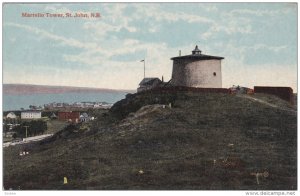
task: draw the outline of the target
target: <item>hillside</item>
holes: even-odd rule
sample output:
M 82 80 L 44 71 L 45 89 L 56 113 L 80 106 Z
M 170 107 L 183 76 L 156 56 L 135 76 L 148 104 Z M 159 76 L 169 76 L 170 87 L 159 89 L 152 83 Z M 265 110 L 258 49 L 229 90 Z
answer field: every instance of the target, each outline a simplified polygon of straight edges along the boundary
M 141 190 L 249 190 L 297 190 L 297 111 L 287 103 L 273 96 L 265 95 L 242 96 L 212 93 L 197 93 L 179 92 L 174 94 L 153 94 L 149 93 L 128 95 L 126 99 L 119 101 L 112 107 L 110 112 L 98 114 L 96 121 L 76 126 L 71 126 L 59 132 L 52 138 L 47 141 L 26 146 L 19 146 L 4 148 L 4 189 L 40 189 L 47 190 L 51 189 L 102 190 Z M 20 157 L 18 152 L 25 149 L 31 153 L 27 156 Z M 265 172 L 264 176 L 257 177 L 252 173 Z M 63 186 L 63 177 L 68 177 L 68 184 Z M 172 107 L 168 107 L 170 102 Z

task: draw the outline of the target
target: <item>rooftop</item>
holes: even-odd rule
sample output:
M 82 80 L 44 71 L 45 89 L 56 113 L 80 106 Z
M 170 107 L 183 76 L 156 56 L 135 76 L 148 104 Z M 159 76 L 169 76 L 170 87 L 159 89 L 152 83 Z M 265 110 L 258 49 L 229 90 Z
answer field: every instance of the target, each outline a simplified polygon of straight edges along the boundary
M 43 111 L 39 110 L 23 110 L 21 111 L 22 113 L 25 112 L 37 113 L 41 113 Z
M 224 59 L 224 57 L 214 56 L 209 55 L 201 54 L 202 51 L 198 49 L 198 48 L 197 44 L 194 50 L 193 50 L 191 55 L 180 56 L 176 57 L 172 57 L 171 60 L 184 59 L 189 59 L 206 60 L 215 59 L 220 60 Z
M 162 81 L 160 79 L 156 77 L 157 78 L 151 77 L 153 78 L 145 78 L 138 84 L 141 85 L 150 84 L 154 82 L 156 80 Z

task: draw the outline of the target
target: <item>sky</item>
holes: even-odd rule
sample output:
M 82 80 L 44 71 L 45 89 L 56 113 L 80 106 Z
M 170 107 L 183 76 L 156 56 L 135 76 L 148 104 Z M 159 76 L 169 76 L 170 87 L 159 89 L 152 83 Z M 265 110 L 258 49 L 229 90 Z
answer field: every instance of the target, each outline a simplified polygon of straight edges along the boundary
M 136 89 L 143 78 L 143 64 L 141 60 L 145 59 L 146 69 L 146 77 L 164 77 L 165 81 L 170 79 L 172 72 L 172 57 L 178 56 L 180 50 L 182 55 L 189 55 L 197 44 L 204 54 L 225 57 L 222 61 L 222 87 L 226 88 L 236 85 L 251 87 L 258 85 L 267 86 L 290 86 L 297 92 L 297 3 L 291 3 L 72 3 L 59 3 L 27 4 L 4 4 L 3 9 L 3 83 L 14 83 L 89 87 L 119 89 Z M 52 14 L 83 13 L 89 16 L 93 13 L 99 13 L 101 17 L 78 18 L 72 17 L 57 18 L 51 17 L 22 17 L 22 13 L 48 13 Z

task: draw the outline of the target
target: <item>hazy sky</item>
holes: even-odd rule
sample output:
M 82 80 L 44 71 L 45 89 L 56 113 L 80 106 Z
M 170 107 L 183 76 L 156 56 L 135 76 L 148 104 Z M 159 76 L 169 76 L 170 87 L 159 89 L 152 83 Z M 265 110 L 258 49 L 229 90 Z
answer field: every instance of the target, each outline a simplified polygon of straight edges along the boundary
M 170 58 L 178 55 L 180 49 L 183 56 L 189 54 L 197 44 L 204 54 L 226 57 L 222 62 L 222 69 L 223 87 L 228 88 L 234 84 L 251 87 L 255 85 L 290 86 L 296 91 L 297 83 L 297 3 L 147 3 L 93 3 L 91 4 L 5 4 L 3 8 L 3 83 L 16 83 L 77 86 L 122 89 L 135 89 L 143 76 L 143 63 L 139 61 L 146 58 L 146 76 L 170 79 L 172 70 L 172 62 Z M 88 13 L 101 13 L 101 18 L 62 18 L 36 17 L 32 18 L 22 17 L 22 13 Z

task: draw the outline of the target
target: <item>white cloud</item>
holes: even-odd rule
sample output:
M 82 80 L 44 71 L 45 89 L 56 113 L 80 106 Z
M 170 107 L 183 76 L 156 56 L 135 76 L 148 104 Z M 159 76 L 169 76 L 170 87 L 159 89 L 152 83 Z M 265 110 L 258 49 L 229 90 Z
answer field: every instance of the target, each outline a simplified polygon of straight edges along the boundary
M 68 55 L 64 54 L 63 57 L 65 61 L 71 62 L 79 64 L 90 65 L 98 66 L 102 64 L 106 58 L 105 56 L 100 55 L 97 51 L 87 50 L 79 54 L 72 55 Z
M 96 67 L 92 69 L 74 69 L 66 71 L 59 69 L 50 67 L 43 65 L 25 65 L 28 67 L 31 67 L 29 71 L 27 70 L 19 69 L 15 70 L 13 74 L 4 70 L 4 76 L 3 83 L 16 83 L 31 84 L 50 85 L 72 86 L 91 87 L 100 88 L 123 89 L 136 89 L 138 85 L 143 76 L 143 68 L 140 63 L 136 66 L 131 66 L 123 65 L 123 67 L 110 64 L 110 67 Z M 52 74 L 38 74 L 34 71 L 35 67 L 41 67 L 40 71 Z M 18 65 L 18 67 L 24 67 L 24 65 Z
M 144 5 L 139 4 L 135 4 L 134 7 L 136 7 L 136 14 L 135 12 L 133 18 L 137 19 L 142 17 L 143 18 L 147 18 L 147 17 L 159 22 L 161 21 L 174 22 L 181 20 L 190 23 L 206 23 L 210 24 L 215 22 L 214 21 L 206 17 L 205 17 L 198 15 L 190 14 L 183 12 L 179 12 L 173 11 L 175 12 L 169 12 L 165 10 L 162 10 L 160 6 L 158 5 L 150 4 Z
M 47 4 L 44 9 L 45 9 L 46 12 L 53 13 L 71 13 L 73 12 L 69 9 L 60 4 Z
M 227 59 L 222 65 L 223 75 L 222 73 L 223 79 L 223 87 L 225 88 L 229 87 L 233 85 L 239 85 L 248 87 L 253 88 L 253 86 L 285 86 L 292 87 L 294 91 L 297 91 L 297 74 L 295 71 L 294 66 L 296 69 L 297 65 L 282 65 L 266 64 L 262 64 L 258 66 L 249 65 L 242 62 Z
M 77 40 L 70 38 L 66 38 L 62 36 L 59 36 L 44 30 L 34 27 L 26 25 L 13 23 L 8 22 L 10 23 L 5 23 L 4 26 L 10 26 L 14 27 L 21 28 L 34 33 L 41 36 L 57 41 L 59 41 L 66 45 L 79 48 L 88 48 L 95 47 L 97 46 L 93 43 L 83 43 Z
M 104 11 L 100 14 L 102 15 L 101 20 L 96 20 L 88 21 L 84 23 L 83 28 L 90 31 L 91 32 L 91 36 L 95 40 L 99 41 L 100 42 L 104 40 L 109 36 L 111 32 L 117 33 L 124 29 L 131 33 L 134 33 L 139 31 L 138 27 L 129 24 L 132 20 L 132 18 L 128 16 L 124 13 L 124 11 L 127 6 L 126 4 L 102 4 L 101 9 Z
M 118 31 L 122 28 L 119 26 L 115 26 L 102 22 L 94 23 L 96 22 L 86 22 L 83 26 L 83 28 L 89 30 L 94 31 L 97 36 L 103 36 L 107 34 L 109 32 L 114 31 Z
M 116 55 L 124 55 L 137 52 L 137 51 L 146 50 L 147 52 L 146 56 L 141 56 L 134 60 L 126 62 L 121 61 L 117 61 L 105 59 L 101 59 L 93 54 L 84 54 L 69 56 L 67 57 L 69 61 L 80 62 L 87 64 L 94 65 L 90 71 L 101 73 L 104 71 L 109 75 L 113 76 L 105 78 L 101 75 L 101 77 L 98 77 L 98 87 L 104 87 L 102 83 L 104 79 L 109 83 L 104 85 L 112 85 L 116 88 L 127 88 L 135 89 L 143 76 L 143 63 L 140 62 L 140 60 L 145 58 L 146 62 L 146 77 L 158 77 L 160 78 L 163 74 L 165 80 L 169 80 L 171 76 L 172 66 L 172 62 L 170 59 L 171 56 L 175 56 L 175 49 L 169 49 L 165 43 L 157 44 L 159 43 L 145 43 L 138 40 L 130 39 L 123 40 L 119 40 L 119 47 L 112 46 L 111 51 L 111 56 Z M 123 78 L 126 83 L 115 83 L 119 78 Z M 124 75 L 127 79 L 125 80 Z
M 17 42 L 16 41 L 16 38 L 14 37 L 10 37 L 9 40 L 13 43 Z
M 242 46 L 237 42 L 226 41 L 220 42 L 210 46 L 205 46 L 208 48 L 204 52 L 208 51 L 212 55 L 223 56 L 226 58 L 222 62 L 222 74 L 223 88 L 227 88 L 233 85 L 239 85 L 248 87 L 259 86 L 257 85 L 266 86 L 287 86 L 292 87 L 294 91 L 297 91 L 297 64 L 282 64 L 281 62 L 275 63 L 266 63 L 262 64 L 258 63 L 254 64 L 251 64 L 245 60 L 249 51 L 262 49 L 265 50 L 270 50 L 275 52 L 279 52 L 287 47 L 286 45 L 281 45 L 277 46 L 261 44 L 254 44 L 251 46 Z M 222 48 L 221 55 L 214 51 L 214 48 Z
M 111 88 L 122 88 L 131 89 L 136 88 L 143 75 L 143 65 L 140 60 L 146 57 L 146 76 L 153 77 L 160 77 L 164 75 L 165 80 L 169 80 L 172 72 L 172 62 L 169 58 L 177 55 L 179 49 L 182 50 L 182 55 L 188 55 L 195 46 L 189 43 L 185 45 L 175 48 L 170 48 L 167 43 L 162 42 L 156 43 L 153 40 L 151 44 L 140 39 L 125 38 L 118 35 L 114 36 L 110 35 L 110 32 L 119 33 L 123 28 L 132 33 L 138 33 L 142 28 L 134 23 L 140 20 L 144 20 L 148 28 L 143 28 L 153 33 L 158 33 L 165 22 L 172 22 L 183 21 L 187 23 L 192 23 L 196 25 L 207 24 L 211 27 L 200 38 L 208 39 L 217 36 L 224 36 L 224 42 L 215 43 L 214 47 L 223 49 L 222 54 L 214 53 L 212 46 L 206 44 L 204 53 L 214 55 L 224 55 L 225 59 L 223 62 L 223 86 L 228 87 L 234 84 L 238 84 L 251 87 L 255 85 L 283 85 L 296 87 L 297 77 L 295 73 L 295 69 L 288 65 L 289 68 L 279 68 L 283 65 L 261 65 L 265 69 L 257 69 L 246 63 L 244 60 L 249 50 L 270 50 L 276 52 L 286 49 L 289 46 L 283 45 L 268 45 L 261 43 L 255 43 L 251 46 L 247 46 L 239 45 L 238 42 L 231 42 L 231 35 L 238 33 L 245 35 L 250 35 L 255 34 L 255 30 L 252 25 L 252 16 L 259 15 L 265 16 L 275 14 L 271 12 L 245 9 L 241 10 L 237 10 L 227 13 L 214 6 L 210 7 L 203 7 L 208 12 L 219 12 L 217 20 L 216 17 L 204 17 L 200 12 L 199 15 L 182 12 L 172 12 L 164 10 L 157 4 L 132 4 L 138 10 L 128 15 L 124 13 L 128 5 L 124 4 L 112 4 L 100 5 L 103 10 L 101 20 L 86 21 L 83 26 L 80 27 L 90 31 L 85 42 L 68 37 L 59 36 L 48 31 L 31 26 L 13 23 L 6 23 L 3 25 L 24 29 L 41 37 L 56 41 L 59 44 L 83 49 L 81 53 L 77 54 L 62 54 L 65 61 L 87 65 L 78 70 L 70 70 L 66 72 L 52 70 L 55 74 L 44 76 L 35 76 L 31 73 L 25 74 L 18 70 L 15 75 L 5 76 L 10 74 L 4 72 L 5 81 L 16 81 L 31 83 L 38 81 L 42 84 L 50 84 L 54 81 L 59 83 L 55 85 L 64 85 L 85 86 Z M 136 56 L 137 59 L 126 62 L 111 60 L 113 56 L 135 54 L 137 53 L 142 54 L 146 53 L 146 56 Z M 45 10 L 54 11 L 60 8 L 63 12 L 70 11 L 62 7 L 50 7 Z
M 287 48 L 289 46 L 284 45 L 280 46 L 273 46 L 262 44 L 256 44 L 253 46 L 248 47 L 244 47 L 242 48 L 248 49 L 252 49 L 256 51 L 257 50 L 261 49 L 265 49 L 270 50 L 274 52 L 279 52 Z
M 234 19 L 227 20 L 229 21 L 222 20 L 218 22 L 213 23 L 209 29 L 199 37 L 205 40 L 207 40 L 213 36 L 214 35 L 221 35 L 218 33 L 226 33 L 227 35 L 231 35 L 236 33 L 247 34 L 251 34 L 255 33 L 252 28 L 251 24 L 244 23 Z
M 123 40 L 118 40 L 118 45 L 111 45 L 111 50 L 107 51 L 107 55 L 104 57 L 98 55 L 97 51 L 84 51 L 83 53 L 74 55 L 64 55 L 65 60 L 73 62 L 79 62 L 88 65 L 98 66 L 105 67 L 115 67 L 122 66 L 122 62 L 119 61 L 109 60 L 110 57 L 121 55 L 125 55 L 134 54 L 140 51 L 146 51 L 148 55 L 139 57 L 134 61 L 126 63 L 129 64 L 134 64 L 138 65 L 138 62 L 142 59 L 146 58 L 146 62 L 152 64 L 156 64 L 160 65 L 163 59 L 167 59 L 166 54 L 169 50 L 165 43 L 150 43 L 140 42 L 139 40 L 131 39 L 127 39 Z
M 57 41 L 62 44 L 67 45 L 71 47 L 75 47 L 85 49 L 82 53 L 74 55 L 66 55 L 62 54 L 65 60 L 71 62 L 82 63 L 87 65 L 100 66 L 108 65 L 114 63 L 107 60 L 114 55 L 123 55 L 136 53 L 138 51 L 144 50 L 148 51 L 148 54 L 154 62 L 158 62 L 157 58 L 161 58 L 162 51 L 167 51 L 167 47 L 165 43 L 158 44 L 152 43 L 142 43 L 138 40 L 131 39 L 119 40 L 119 44 L 115 46 L 111 46 L 111 50 L 105 50 L 96 43 L 88 42 L 82 42 L 75 39 L 62 37 L 48 32 L 44 30 L 26 25 L 11 23 L 5 23 L 6 26 L 11 26 L 24 29 L 28 31 L 32 32 L 40 36 Z M 100 28 L 99 26 L 96 27 Z
M 24 29 L 30 32 L 32 32 L 42 37 L 43 37 L 56 41 L 60 44 L 65 45 L 72 47 L 80 48 L 85 49 L 81 53 L 73 55 L 62 54 L 63 57 L 65 61 L 76 63 L 81 63 L 86 65 L 90 67 L 91 68 L 90 66 L 96 66 L 94 67 L 100 66 L 104 66 L 106 62 L 107 64 L 107 59 L 113 55 L 118 54 L 125 54 L 129 52 L 134 52 L 135 48 L 130 47 L 130 45 L 129 45 L 127 50 L 122 50 L 122 48 L 115 51 L 113 50 L 106 50 L 99 46 L 100 44 L 93 42 L 82 42 L 72 38 L 68 38 L 50 33 L 44 30 L 26 25 L 17 24 L 13 23 L 6 23 L 3 25 L 10 26 L 11 26 Z M 128 44 L 129 43 L 137 43 L 137 41 L 129 40 L 127 40 L 127 46 Z
M 222 62 L 222 71 L 223 87 L 227 88 L 233 85 L 239 85 L 248 87 L 259 86 L 257 85 L 266 86 L 287 86 L 292 87 L 294 91 L 297 91 L 297 72 L 296 74 L 297 65 L 291 64 L 286 64 L 284 65 L 280 63 L 266 64 L 250 64 L 247 62 L 245 60 L 250 50 L 256 50 L 260 49 L 267 50 L 271 50 L 277 52 L 284 49 L 287 46 L 276 46 L 261 44 L 255 44 L 252 46 L 236 46 L 237 43 L 230 42 L 226 44 L 221 44 L 225 58 Z
M 199 8 L 200 8 L 206 11 L 207 12 L 215 12 L 219 11 L 219 10 L 216 5 L 209 4 L 205 3 L 206 4 L 199 4 Z
M 132 21 L 132 18 L 128 16 L 124 13 L 124 10 L 128 7 L 126 6 L 128 5 L 119 3 L 120 4 L 109 4 L 103 7 L 105 11 L 105 16 L 103 16 L 105 21 L 109 23 L 109 25 L 110 25 L 116 28 L 118 32 L 119 30 L 123 28 L 129 31 L 130 32 L 136 32 L 138 31 L 137 27 L 128 24 Z
M 256 9 L 258 10 L 248 9 L 234 9 L 236 10 L 232 10 L 227 14 L 232 15 L 246 15 L 263 16 L 275 16 L 275 15 L 287 13 L 286 10 L 287 9 L 279 10 L 262 10 Z
M 122 42 L 124 42 L 124 45 L 131 45 L 129 46 L 134 45 L 140 44 L 140 41 L 135 39 L 126 39 Z

